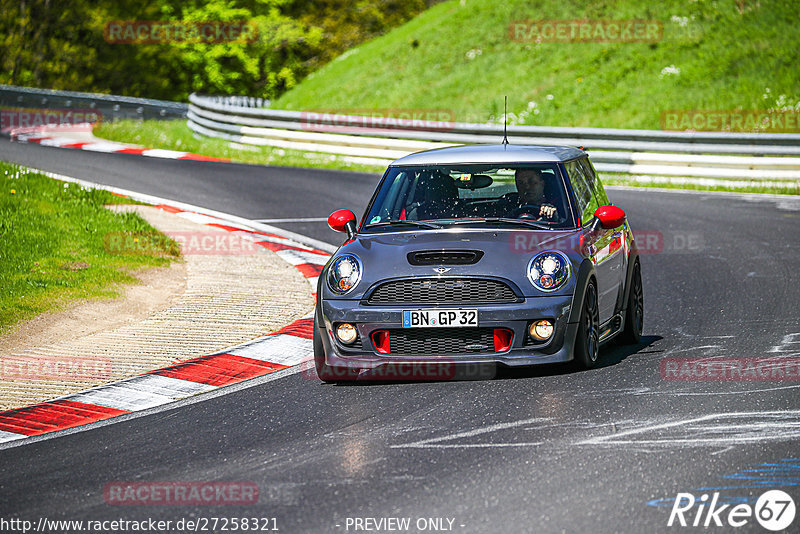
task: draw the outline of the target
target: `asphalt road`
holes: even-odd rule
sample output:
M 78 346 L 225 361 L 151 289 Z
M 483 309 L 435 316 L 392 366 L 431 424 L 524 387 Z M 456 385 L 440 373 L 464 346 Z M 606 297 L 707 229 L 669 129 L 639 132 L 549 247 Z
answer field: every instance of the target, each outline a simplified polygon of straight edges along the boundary
M 627 212 L 634 228 L 664 238 L 642 260 L 645 297 L 645 336 L 640 346 L 606 348 L 603 367 L 582 373 L 563 366 L 501 373 L 495 380 L 338 386 L 325 385 L 300 373 L 204 401 L 86 431 L 0 451 L 0 518 L 89 520 L 274 517 L 281 532 L 354 532 L 353 518 L 409 518 L 414 532 L 419 518 L 448 518 L 442 524 L 456 532 L 639 532 L 695 531 L 702 528 L 666 527 L 677 493 L 720 494 L 720 501 L 751 503 L 767 489 L 783 489 L 800 505 L 800 382 L 796 375 L 769 380 L 679 381 L 661 376 L 664 358 L 780 358 L 782 364 L 800 356 L 799 200 L 748 199 L 734 196 L 611 190 L 610 197 Z M 153 159 L 1 143 L 0 159 L 178 200 L 250 218 L 323 217 L 335 208 L 349 207 L 359 215 L 378 177 L 361 174 Z M 104 501 L 103 488 L 114 481 L 248 481 L 259 485 L 259 503 L 251 506 L 111 506 Z M 285 227 L 335 244 L 337 237 L 320 223 L 288 223 Z M 766 532 L 752 517 L 741 532 Z M 685 514 L 691 525 L 698 506 Z

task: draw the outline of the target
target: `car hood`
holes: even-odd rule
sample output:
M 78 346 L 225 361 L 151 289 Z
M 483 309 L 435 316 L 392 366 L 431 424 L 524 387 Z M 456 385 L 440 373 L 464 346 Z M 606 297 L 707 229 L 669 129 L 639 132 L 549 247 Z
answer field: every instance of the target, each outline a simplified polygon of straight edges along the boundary
M 409 232 L 390 232 L 378 234 L 361 234 L 346 243 L 335 253 L 334 257 L 347 253 L 355 254 L 361 260 L 363 268 L 362 278 L 355 290 L 343 297 L 338 297 L 329 291 L 323 283 L 323 294 L 328 298 L 361 299 L 373 285 L 388 279 L 411 277 L 439 277 L 480 276 L 502 278 L 511 281 L 524 296 L 572 294 L 575 274 L 583 258 L 577 253 L 580 230 L 554 231 L 519 229 L 482 229 L 478 231 L 455 228 L 442 230 L 424 230 Z M 544 293 L 537 289 L 528 281 L 526 272 L 529 261 L 537 254 L 546 250 L 558 250 L 564 252 L 572 262 L 573 274 L 569 283 L 556 292 Z M 409 252 L 467 250 L 482 251 L 483 255 L 477 263 L 470 265 L 411 265 L 408 259 Z M 438 267 L 449 269 L 445 272 L 436 272 Z

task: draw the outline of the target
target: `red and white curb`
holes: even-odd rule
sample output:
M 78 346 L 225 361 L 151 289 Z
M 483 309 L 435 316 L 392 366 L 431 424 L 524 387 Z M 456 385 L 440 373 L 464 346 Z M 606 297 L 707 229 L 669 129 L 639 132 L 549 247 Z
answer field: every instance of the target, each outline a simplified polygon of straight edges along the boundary
M 79 426 L 171 403 L 178 400 L 295 366 L 312 359 L 313 311 L 276 332 L 216 353 L 196 358 L 130 378 L 111 383 L 42 403 L 0 412 L 0 443 L 18 440 Z M 230 220 L 236 217 L 221 218 L 168 204 L 157 204 L 156 207 L 192 221 L 227 230 L 270 250 L 294 266 L 309 282 L 315 295 L 317 277 L 331 254 L 282 235 L 253 229 L 251 225 L 239 224 Z M 150 197 L 143 195 L 129 195 L 140 200 Z
M 92 135 L 92 124 L 77 124 L 65 126 L 49 126 L 23 127 L 10 129 L 7 133 L 13 141 L 38 144 L 45 146 L 85 150 L 96 152 L 131 154 L 158 158 L 224 162 L 231 161 L 226 158 L 211 157 L 193 153 L 161 149 L 152 149 L 108 141 L 97 138 Z

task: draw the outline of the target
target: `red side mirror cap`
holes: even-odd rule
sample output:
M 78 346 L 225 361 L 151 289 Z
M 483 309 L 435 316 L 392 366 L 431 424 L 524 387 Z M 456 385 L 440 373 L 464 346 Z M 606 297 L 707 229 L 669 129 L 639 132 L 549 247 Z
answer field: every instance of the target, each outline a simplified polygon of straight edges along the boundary
M 328 218 L 328 224 L 331 229 L 335 231 L 349 233 L 348 229 L 348 225 L 351 225 L 352 230 L 355 230 L 356 217 L 353 212 L 347 209 L 341 209 L 333 212 Z
M 607 229 L 617 228 L 625 222 L 626 215 L 624 211 L 618 207 L 611 205 L 605 205 L 598 208 L 594 213 L 595 217 L 600 221 L 602 228 Z

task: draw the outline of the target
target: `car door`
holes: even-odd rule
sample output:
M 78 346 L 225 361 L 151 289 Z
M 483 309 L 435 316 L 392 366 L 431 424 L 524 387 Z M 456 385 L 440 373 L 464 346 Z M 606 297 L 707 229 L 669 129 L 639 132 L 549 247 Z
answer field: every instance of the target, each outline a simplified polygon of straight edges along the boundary
M 608 320 L 613 316 L 620 289 L 623 268 L 622 259 L 624 255 L 622 250 L 623 228 L 604 229 L 598 225 L 594 228 L 596 222 L 594 213 L 597 208 L 609 203 L 604 191 L 587 159 L 577 159 L 565 164 L 581 215 L 581 226 L 587 230 L 585 233 L 591 260 L 594 264 L 597 279 L 599 320 L 601 324 Z M 587 231 L 593 227 L 594 231 Z

